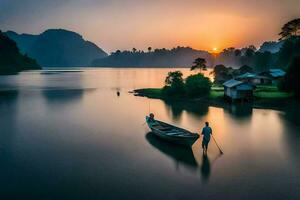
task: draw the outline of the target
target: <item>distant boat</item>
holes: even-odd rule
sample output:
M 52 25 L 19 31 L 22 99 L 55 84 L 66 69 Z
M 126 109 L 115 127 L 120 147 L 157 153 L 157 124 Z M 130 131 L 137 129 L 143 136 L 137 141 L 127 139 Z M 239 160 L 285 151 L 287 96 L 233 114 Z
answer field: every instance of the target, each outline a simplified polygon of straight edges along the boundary
M 166 140 L 166 141 L 181 145 L 189 146 L 193 145 L 195 141 L 200 137 L 197 133 L 190 133 L 192 132 L 186 130 L 169 124 L 161 121 L 155 120 L 155 122 L 154 123 L 149 121 L 149 116 L 146 116 L 146 121 L 148 126 L 152 131 L 153 133 L 162 139 Z

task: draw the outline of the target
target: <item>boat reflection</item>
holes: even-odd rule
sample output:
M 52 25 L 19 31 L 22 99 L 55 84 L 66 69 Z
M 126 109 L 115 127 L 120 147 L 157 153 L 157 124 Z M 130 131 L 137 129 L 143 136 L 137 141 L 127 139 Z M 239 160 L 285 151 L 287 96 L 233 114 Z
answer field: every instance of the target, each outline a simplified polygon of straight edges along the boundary
M 177 145 L 167 142 L 164 141 L 160 139 L 154 134 L 150 132 L 145 135 L 146 139 L 150 144 L 161 152 L 174 160 L 175 160 L 177 168 L 178 168 L 179 164 L 193 171 L 196 171 L 198 167 L 198 163 L 196 161 L 191 148 Z
M 209 180 L 211 173 L 211 168 L 217 159 L 221 157 L 221 154 L 216 155 L 212 156 L 202 155 L 201 158 L 196 160 L 195 157 L 199 157 L 201 153 L 200 149 L 199 151 L 199 155 L 194 155 L 192 148 L 177 145 L 167 142 L 164 141 L 159 138 L 154 134 L 150 132 L 145 135 L 146 139 L 150 144 L 161 152 L 174 160 L 176 164 L 176 170 L 179 170 L 180 167 L 183 167 L 193 173 L 198 175 L 200 173 L 200 177 L 202 181 L 202 183 L 207 183 Z

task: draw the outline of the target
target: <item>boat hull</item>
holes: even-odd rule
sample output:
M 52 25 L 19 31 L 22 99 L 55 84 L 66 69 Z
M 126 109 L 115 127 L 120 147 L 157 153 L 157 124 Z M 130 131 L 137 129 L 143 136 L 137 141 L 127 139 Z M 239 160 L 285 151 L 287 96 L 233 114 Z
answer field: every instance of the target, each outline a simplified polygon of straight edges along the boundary
M 191 138 L 177 138 L 164 135 L 155 130 L 151 129 L 152 133 L 156 135 L 156 136 L 169 142 L 174 143 L 180 145 L 188 146 L 192 146 L 199 137 L 195 138 L 197 137 Z
M 180 135 L 175 135 L 166 133 L 166 131 L 161 130 L 158 128 L 157 128 L 149 123 L 148 122 L 148 118 L 146 117 L 147 122 L 148 126 L 151 130 L 153 134 L 154 134 L 158 137 L 164 140 L 172 143 L 175 144 L 187 146 L 192 146 L 199 137 L 200 136 L 196 133 L 192 133 L 188 131 L 178 127 L 162 122 L 158 121 L 157 122 L 161 125 L 167 128 L 168 126 L 170 129 L 169 133 L 170 132 L 172 132 L 172 130 L 176 131 L 179 133 L 183 133 Z

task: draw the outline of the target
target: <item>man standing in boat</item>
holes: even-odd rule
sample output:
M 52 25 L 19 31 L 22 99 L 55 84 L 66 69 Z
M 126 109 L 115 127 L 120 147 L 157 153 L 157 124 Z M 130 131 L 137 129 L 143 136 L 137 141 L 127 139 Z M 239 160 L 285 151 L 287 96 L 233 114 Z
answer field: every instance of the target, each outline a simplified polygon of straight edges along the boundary
M 203 136 L 202 144 L 203 152 L 204 155 L 207 155 L 208 143 L 209 145 L 211 134 L 212 134 L 212 130 L 210 126 L 209 128 L 209 122 L 205 122 L 205 126 L 202 130 L 202 133 L 201 133 Z

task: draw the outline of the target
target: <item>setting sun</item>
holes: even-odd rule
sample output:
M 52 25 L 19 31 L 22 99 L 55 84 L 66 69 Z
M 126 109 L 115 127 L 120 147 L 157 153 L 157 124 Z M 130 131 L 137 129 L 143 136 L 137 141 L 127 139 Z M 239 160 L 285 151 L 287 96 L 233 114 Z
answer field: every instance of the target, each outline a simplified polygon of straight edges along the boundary
M 217 46 L 216 48 L 215 46 L 212 50 L 214 51 L 212 52 L 217 52 L 218 50 Z

